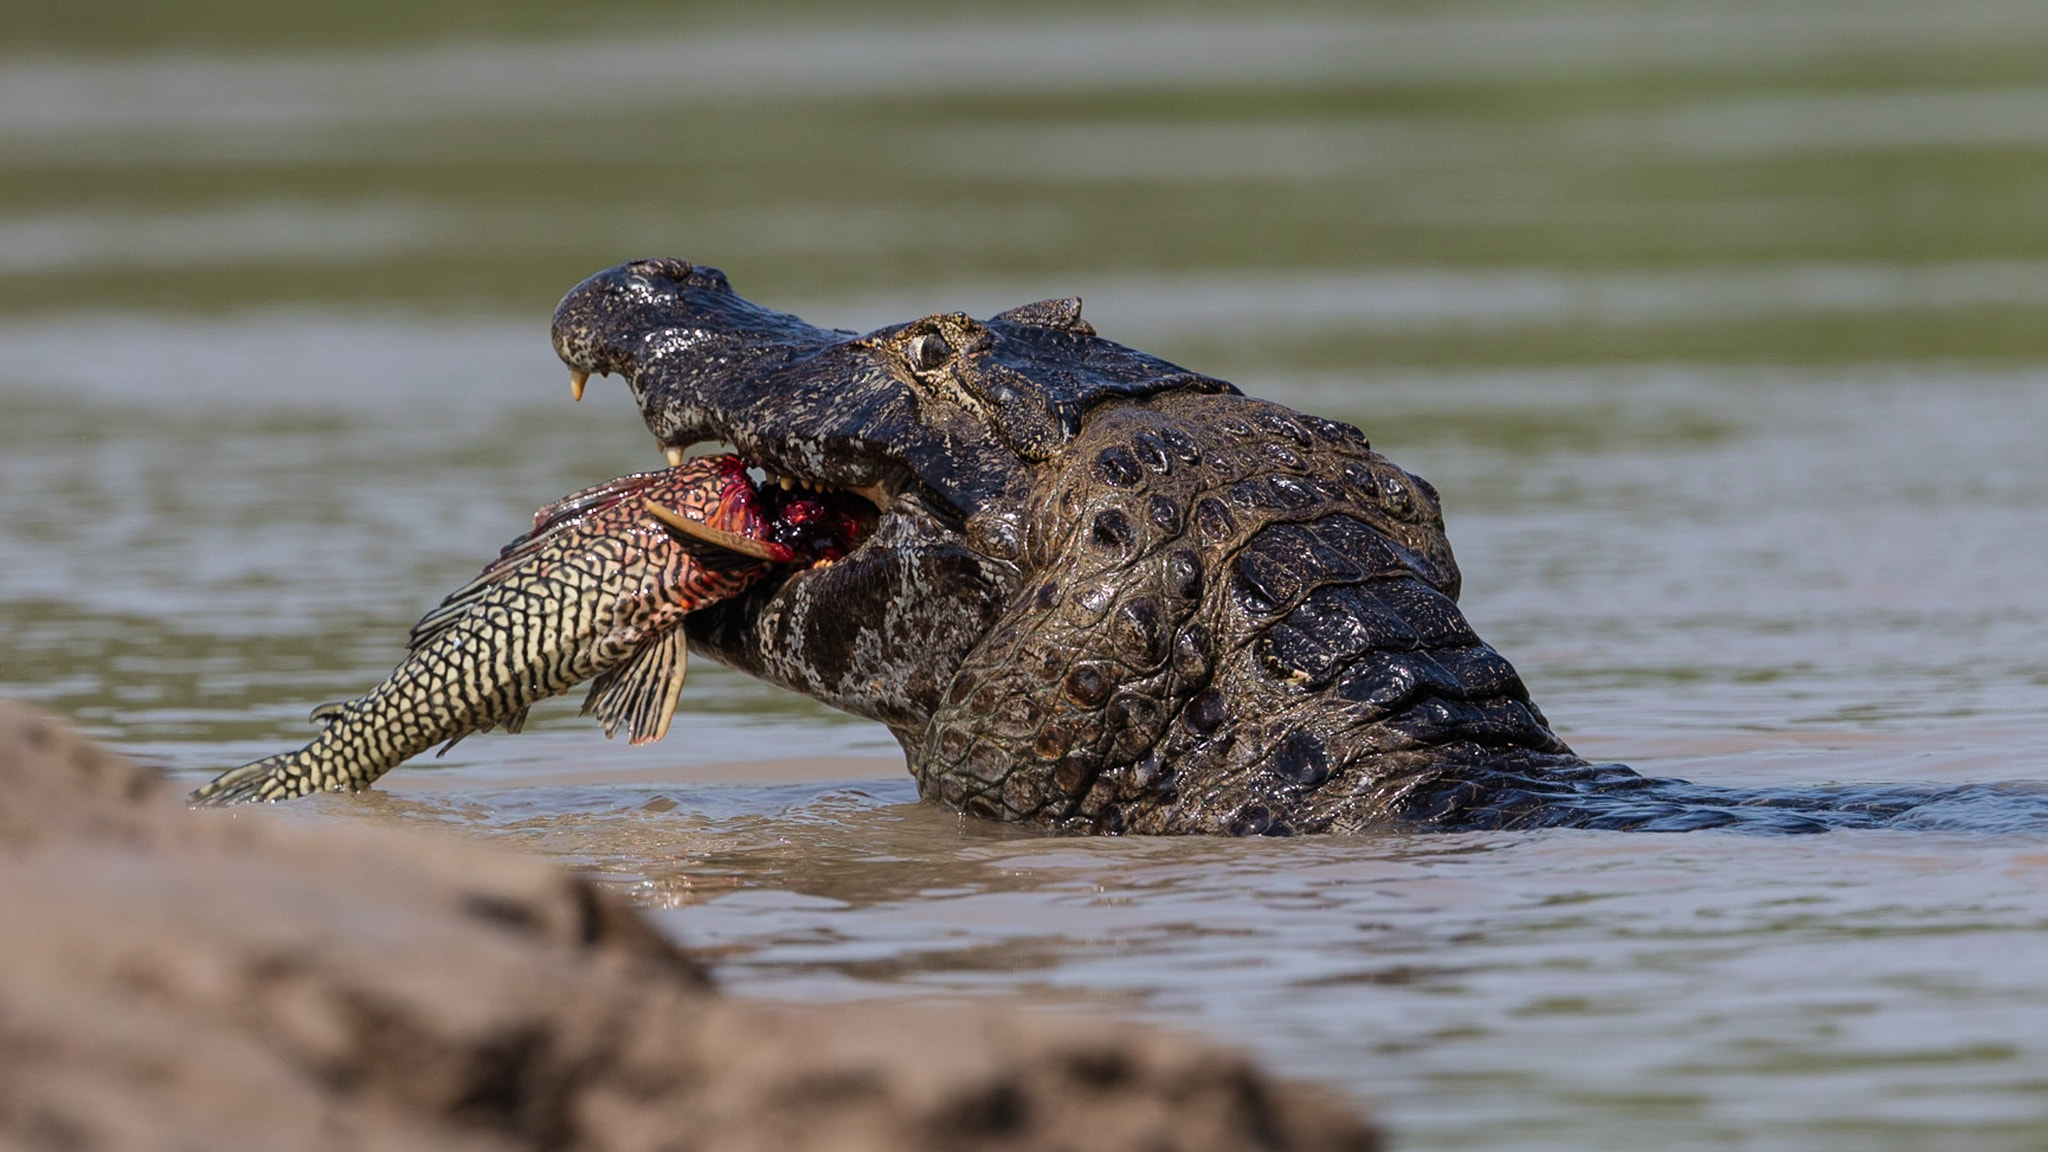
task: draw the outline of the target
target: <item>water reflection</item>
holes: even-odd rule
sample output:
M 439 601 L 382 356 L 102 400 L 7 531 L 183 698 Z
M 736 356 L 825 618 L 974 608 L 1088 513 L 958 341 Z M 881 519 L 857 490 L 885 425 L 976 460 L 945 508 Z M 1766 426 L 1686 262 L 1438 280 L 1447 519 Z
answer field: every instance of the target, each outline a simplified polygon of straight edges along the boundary
M 403 820 L 434 820 L 558 854 L 631 887 L 743 991 L 782 998 L 995 997 L 1054 1011 L 1132 1011 L 1254 1042 L 1287 1066 L 1392 1102 L 1413 1146 L 1584 1147 L 1586 1112 L 1600 1116 L 1592 1144 L 1617 1147 L 1747 1138 L 1825 1147 L 1910 1145 L 1939 1133 L 1943 1146 L 2004 1147 L 2040 1115 L 2042 1044 L 2012 1021 L 2048 1007 L 2036 975 L 2048 952 L 2048 831 L 2018 837 L 1848 832 L 1824 837 L 1531 835 L 1405 836 L 1250 843 L 1201 840 L 1045 840 L 913 806 L 907 783 L 479 794 L 466 803 L 378 799 L 378 809 Z M 1816 1115 L 1816 1093 L 1859 1101 L 1854 1118 Z

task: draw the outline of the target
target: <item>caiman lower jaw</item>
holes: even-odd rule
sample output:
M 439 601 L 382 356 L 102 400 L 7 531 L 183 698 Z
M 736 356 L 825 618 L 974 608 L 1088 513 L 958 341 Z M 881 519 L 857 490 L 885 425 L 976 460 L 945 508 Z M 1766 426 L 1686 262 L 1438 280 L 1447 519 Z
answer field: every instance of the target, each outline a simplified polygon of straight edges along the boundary
M 759 517 L 762 534 L 758 537 L 727 530 L 691 518 L 649 500 L 646 511 L 681 534 L 708 545 L 751 558 L 802 568 L 827 567 L 865 546 L 875 532 L 890 496 L 878 485 L 855 491 L 776 474 L 735 453 L 731 454 L 741 468 L 738 479 L 747 486 L 746 497 Z M 666 445 L 663 452 L 671 468 L 682 466 L 689 446 Z

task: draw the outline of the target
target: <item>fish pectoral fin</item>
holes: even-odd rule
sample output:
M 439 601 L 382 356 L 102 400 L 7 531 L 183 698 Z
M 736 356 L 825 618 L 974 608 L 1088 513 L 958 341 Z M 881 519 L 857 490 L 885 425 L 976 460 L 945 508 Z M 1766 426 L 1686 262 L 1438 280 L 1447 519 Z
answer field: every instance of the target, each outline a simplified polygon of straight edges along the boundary
M 666 734 L 687 674 L 687 636 L 679 623 L 664 634 L 639 648 L 623 663 L 602 674 L 593 683 L 581 713 L 595 717 L 604 726 L 608 739 L 624 726 L 630 733 L 630 743 L 637 745 L 658 741 Z
M 536 512 L 533 530 L 514 539 L 476 577 L 424 614 L 409 632 L 408 651 L 414 653 L 434 643 L 466 617 L 494 589 L 527 562 L 556 544 L 560 539 L 576 531 L 578 518 L 620 498 L 623 494 L 645 483 L 645 474 L 636 474 L 615 479 L 545 507 Z
M 436 759 L 443 757 L 453 748 L 469 735 L 492 732 L 494 728 L 502 726 L 508 733 L 516 734 L 522 731 L 530 713 L 530 705 L 499 721 L 481 723 L 448 739 L 435 754 Z
M 412 628 L 407 639 L 408 653 L 416 653 L 432 645 L 467 618 L 470 612 L 485 598 L 495 585 L 493 581 L 480 577 L 447 597 L 437 606 L 426 613 Z

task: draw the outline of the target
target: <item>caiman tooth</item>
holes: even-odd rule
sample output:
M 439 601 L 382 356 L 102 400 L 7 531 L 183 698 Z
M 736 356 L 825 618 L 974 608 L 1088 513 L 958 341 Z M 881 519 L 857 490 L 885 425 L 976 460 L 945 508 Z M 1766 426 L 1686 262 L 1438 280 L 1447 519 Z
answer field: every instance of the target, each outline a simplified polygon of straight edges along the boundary
M 664 449 L 665 458 L 669 467 L 680 467 L 684 460 L 684 448 L 677 446 L 669 446 Z
M 583 397 L 590 374 L 586 371 L 576 370 L 571 370 L 570 377 L 573 401 L 579 402 Z
M 665 524 L 690 537 L 732 552 L 768 561 L 783 562 L 791 558 L 791 552 L 786 548 L 726 531 L 682 515 L 651 500 L 645 500 L 644 505 L 649 513 Z

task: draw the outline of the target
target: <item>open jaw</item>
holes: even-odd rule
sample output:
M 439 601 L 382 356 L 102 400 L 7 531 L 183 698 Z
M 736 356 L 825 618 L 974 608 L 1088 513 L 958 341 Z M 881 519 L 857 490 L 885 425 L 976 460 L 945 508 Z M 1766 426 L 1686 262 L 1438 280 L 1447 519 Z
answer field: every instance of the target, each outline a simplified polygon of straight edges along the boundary
M 644 500 L 645 510 L 670 528 L 705 545 L 750 558 L 802 568 L 827 568 L 853 552 L 874 530 L 881 514 L 873 502 L 862 495 L 765 473 L 761 484 L 754 481 L 744 458 L 728 454 L 735 487 L 726 498 L 738 504 L 725 519 L 747 525 L 748 531 L 732 531 L 681 513 L 655 500 Z M 671 468 L 682 466 L 685 449 L 669 448 L 666 452 Z
M 910 746 L 924 729 L 967 653 L 1021 589 L 1024 510 L 1038 465 L 1095 394 L 1185 379 L 1184 371 L 1091 337 L 1074 308 L 1063 329 L 1037 319 L 975 321 L 948 313 L 861 334 L 818 327 L 743 299 L 718 271 L 671 258 L 634 261 L 591 277 L 566 295 L 554 316 L 553 341 L 579 395 L 590 376 L 624 376 L 645 423 L 671 461 L 703 443 L 720 443 L 765 475 L 761 496 L 792 520 L 807 500 L 861 525 L 857 544 L 831 565 L 782 567 L 743 593 L 691 613 L 686 622 L 691 651 L 847 712 L 882 721 Z M 1050 388 L 1033 381 L 1027 361 L 1050 343 L 1069 370 Z
M 722 530 L 649 502 L 648 511 L 680 534 L 717 549 L 773 564 L 742 593 L 708 603 L 684 618 L 691 649 L 750 675 L 887 725 L 904 737 L 919 732 L 958 662 L 955 651 L 987 630 L 987 614 L 999 598 L 988 596 L 982 560 L 966 546 L 963 515 L 904 470 L 876 469 L 856 488 L 802 471 L 773 449 L 769 438 L 723 435 L 663 444 L 668 459 L 682 460 L 706 442 L 729 446 L 758 519 L 749 534 Z M 918 644 L 880 651 L 874 641 L 922 637 Z
M 891 566 L 876 541 L 885 513 L 870 496 L 749 466 L 742 455 L 727 452 L 718 458 L 731 474 L 717 515 L 700 519 L 654 500 L 644 500 L 644 509 L 673 533 L 734 557 L 769 562 L 755 567 L 761 573 L 736 594 L 709 599 L 685 617 L 682 626 L 689 647 L 736 668 L 796 689 L 809 687 L 772 674 L 749 654 L 789 646 L 785 640 L 764 640 L 763 616 L 778 620 L 810 617 L 810 605 L 831 606 L 830 616 L 841 629 L 857 628 L 862 609 L 843 587 L 872 585 L 872 578 L 860 575 Z M 684 463 L 688 445 L 665 446 L 673 469 Z

